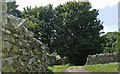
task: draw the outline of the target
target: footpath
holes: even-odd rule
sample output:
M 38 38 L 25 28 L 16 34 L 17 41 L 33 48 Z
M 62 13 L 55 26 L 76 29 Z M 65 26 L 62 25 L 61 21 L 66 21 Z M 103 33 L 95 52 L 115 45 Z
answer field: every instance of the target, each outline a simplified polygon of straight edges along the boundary
M 92 72 L 85 70 L 83 66 L 77 66 L 79 67 L 73 66 L 72 66 L 68 68 L 63 70 L 63 74 L 120 74 L 120 72 Z
M 84 66 L 77 66 L 79 67 L 73 66 L 72 66 L 68 68 L 63 70 L 63 72 L 91 72 L 86 70 L 82 67 Z
M 77 66 L 79 67 L 73 66 L 72 66 L 68 68 L 63 70 L 63 74 L 90 74 L 90 72 L 85 70 L 83 67 L 84 66 Z

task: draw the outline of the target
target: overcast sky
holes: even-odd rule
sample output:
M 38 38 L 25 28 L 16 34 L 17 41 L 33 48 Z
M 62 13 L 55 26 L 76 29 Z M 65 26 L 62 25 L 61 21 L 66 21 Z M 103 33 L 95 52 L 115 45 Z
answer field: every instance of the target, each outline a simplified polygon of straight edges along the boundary
M 105 32 L 118 31 L 118 1 L 120 0 L 89 0 L 89 1 L 91 4 L 93 8 L 98 9 L 99 9 L 99 14 L 98 18 L 104 22 L 103 24 L 104 28 L 104 30 Z M 72 0 L 16 0 L 17 4 L 19 5 L 18 9 L 22 11 L 24 7 L 31 6 L 34 8 L 35 6 L 39 7 L 40 6 L 45 6 L 49 4 L 50 4 L 54 5 L 52 6 L 55 7 L 60 4 L 63 4 L 68 1 L 74 1 Z M 79 0 L 74 0 L 77 1 Z

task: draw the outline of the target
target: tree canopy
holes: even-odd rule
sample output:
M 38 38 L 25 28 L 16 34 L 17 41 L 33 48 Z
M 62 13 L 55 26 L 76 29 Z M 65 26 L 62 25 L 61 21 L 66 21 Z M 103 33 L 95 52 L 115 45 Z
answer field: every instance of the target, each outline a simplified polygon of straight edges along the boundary
M 22 12 L 22 16 L 23 18 L 27 18 L 28 22 L 26 24 L 27 28 L 32 31 L 35 35 L 36 38 L 44 43 L 50 48 L 50 52 L 54 51 L 53 50 L 51 46 L 52 46 L 53 35 L 54 33 L 54 29 L 53 24 L 54 26 L 53 22 L 54 18 L 54 12 L 53 7 L 50 3 L 49 5 L 43 7 L 43 6 L 33 8 L 29 7 L 23 9 L 25 10 Z
M 102 36 L 102 38 L 103 36 L 105 41 L 104 48 L 103 52 L 106 53 L 111 53 L 116 52 L 116 48 L 115 47 L 117 43 L 118 32 L 109 32 Z
M 54 47 L 58 53 L 59 54 L 63 57 L 63 56 L 67 56 L 68 57 L 70 62 L 74 64 L 81 64 L 81 65 L 85 64 L 86 58 L 89 54 L 93 54 L 102 52 L 102 45 L 103 41 L 101 36 L 100 38 L 100 32 L 103 28 L 102 23 L 97 17 L 99 13 L 98 14 L 98 10 L 94 9 L 90 9 L 92 8 L 90 3 L 88 2 L 67 2 L 66 4 L 57 6 L 55 9 L 55 18 L 56 34 L 56 38 L 54 43 Z
M 11 14 L 17 17 L 21 17 L 21 11 L 20 11 L 16 8 L 20 5 L 16 5 L 16 2 L 7 2 L 7 14 Z
M 90 54 L 101 53 L 102 51 L 102 44 L 104 41 L 103 42 L 101 35 L 100 37 L 100 32 L 103 28 L 102 23 L 97 17 L 99 15 L 98 10 L 94 9 L 91 9 L 92 7 L 90 3 L 88 2 L 81 2 L 71 1 L 73 2 L 68 2 L 62 5 L 59 5 L 55 8 L 54 9 L 52 5 L 42 6 L 33 8 L 29 7 L 23 9 L 25 10 L 22 12 L 22 17 L 27 19 L 28 21 L 26 24 L 29 30 L 33 31 L 34 34 L 37 39 L 42 41 L 44 43 L 50 47 L 50 52 L 56 52 L 62 57 L 67 56 L 71 64 L 77 64 L 81 65 L 85 64 L 86 60 L 86 57 Z

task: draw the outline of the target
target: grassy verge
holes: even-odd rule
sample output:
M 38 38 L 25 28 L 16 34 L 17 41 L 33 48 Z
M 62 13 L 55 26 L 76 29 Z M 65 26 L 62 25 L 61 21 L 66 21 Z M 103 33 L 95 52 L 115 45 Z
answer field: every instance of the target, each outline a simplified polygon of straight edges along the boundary
M 50 73 L 51 71 L 55 73 L 56 72 L 62 72 L 64 68 L 65 69 L 66 69 L 71 66 L 73 65 L 67 64 L 65 65 L 58 65 L 48 66 L 49 70 Z
M 92 72 L 115 72 L 119 70 L 120 72 L 120 64 L 119 66 L 120 62 L 119 64 L 116 62 L 115 63 L 111 63 L 101 64 L 87 65 L 85 65 L 83 66 L 85 70 L 88 70 Z

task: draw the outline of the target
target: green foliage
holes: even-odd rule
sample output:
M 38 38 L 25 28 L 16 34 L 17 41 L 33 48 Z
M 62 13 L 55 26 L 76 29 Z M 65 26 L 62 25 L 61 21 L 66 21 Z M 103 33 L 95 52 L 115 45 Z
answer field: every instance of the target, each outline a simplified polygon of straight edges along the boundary
M 91 71 L 92 72 L 114 72 L 118 71 L 119 67 L 118 69 L 119 66 L 118 63 L 114 62 L 116 63 L 111 63 L 101 64 L 87 65 L 82 66 L 87 70 Z
M 53 6 L 52 5 L 48 5 L 46 6 L 43 7 L 43 6 L 33 8 L 33 9 L 30 7 L 24 8 L 24 11 L 22 13 L 22 17 L 27 19 L 28 22 L 26 23 L 26 27 L 34 33 L 36 38 L 39 40 L 40 40 L 44 43 L 49 47 L 50 47 L 50 49 L 52 49 L 52 50 L 49 50 L 52 52 L 53 50 L 52 47 L 51 45 L 52 45 L 53 38 L 54 36 L 53 37 L 54 33 L 54 29 L 53 25 L 54 13 Z
M 116 52 L 119 52 L 120 54 L 120 33 L 118 31 L 117 36 L 117 38 L 115 48 L 116 48 Z
M 72 2 L 67 2 L 66 4 L 57 6 L 55 9 L 55 24 L 56 34 L 56 38 L 54 42 L 54 47 L 59 55 L 62 57 L 67 56 L 69 60 L 73 64 L 85 64 L 86 58 L 88 54 L 92 54 L 99 53 L 102 51 L 102 45 L 101 47 L 102 42 L 103 42 L 101 37 L 100 36 L 100 30 L 104 29 L 103 28 L 101 21 L 97 18 L 98 12 L 98 10 L 94 9 L 90 9 L 92 8 L 89 2 L 78 2 L 74 1 Z M 81 59 L 78 59 L 79 58 Z
M 68 2 L 62 5 L 57 6 L 54 10 L 52 5 L 42 6 L 33 8 L 29 7 L 23 9 L 25 10 L 22 12 L 22 17 L 27 19 L 28 21 L 26 24 L 27 28 L 32 31 L 35 35 L 36 38 L 44 43 L 50 48 L 50 52 L 57 52 L 60 57 L 62 58 L 67 56 L 71 63 L 74 64 L 81 64 L 81 65 L 85 64 L 86 60 L 86 57 L 90 54 L 101 53 L 102 51 L 102 43 L 104 42 L 100 36 L 100 30 L 104 29 L 103 28 L 102 23 L 97 17 L 99 13 L 98 14 L 98 10 L 94 9 L 90 9 L 92 8 L 90 3 L 88 2 L 78 2 L 74 1 L 72 2 Z M 81 60 L 77 59 L 80 58 Z
M 17 9 L 18 5 L 16 5 L 16 2 L 8 2 L 7 5 L 7 13 L 10 14 L 11 14 L 17 17 L 21 17 L 21 12 Z
M 117 40 L 117 36 L 118 32 L 108 32 L 108 33 L 102 36 L 104 38 L 105 42 L 103 45 L 104 45 L 104 49 L 103 52 L 106 53 L 111 53 L 116 52 L 116 48 L 115 47 L 117 43 L 116 40 Z

